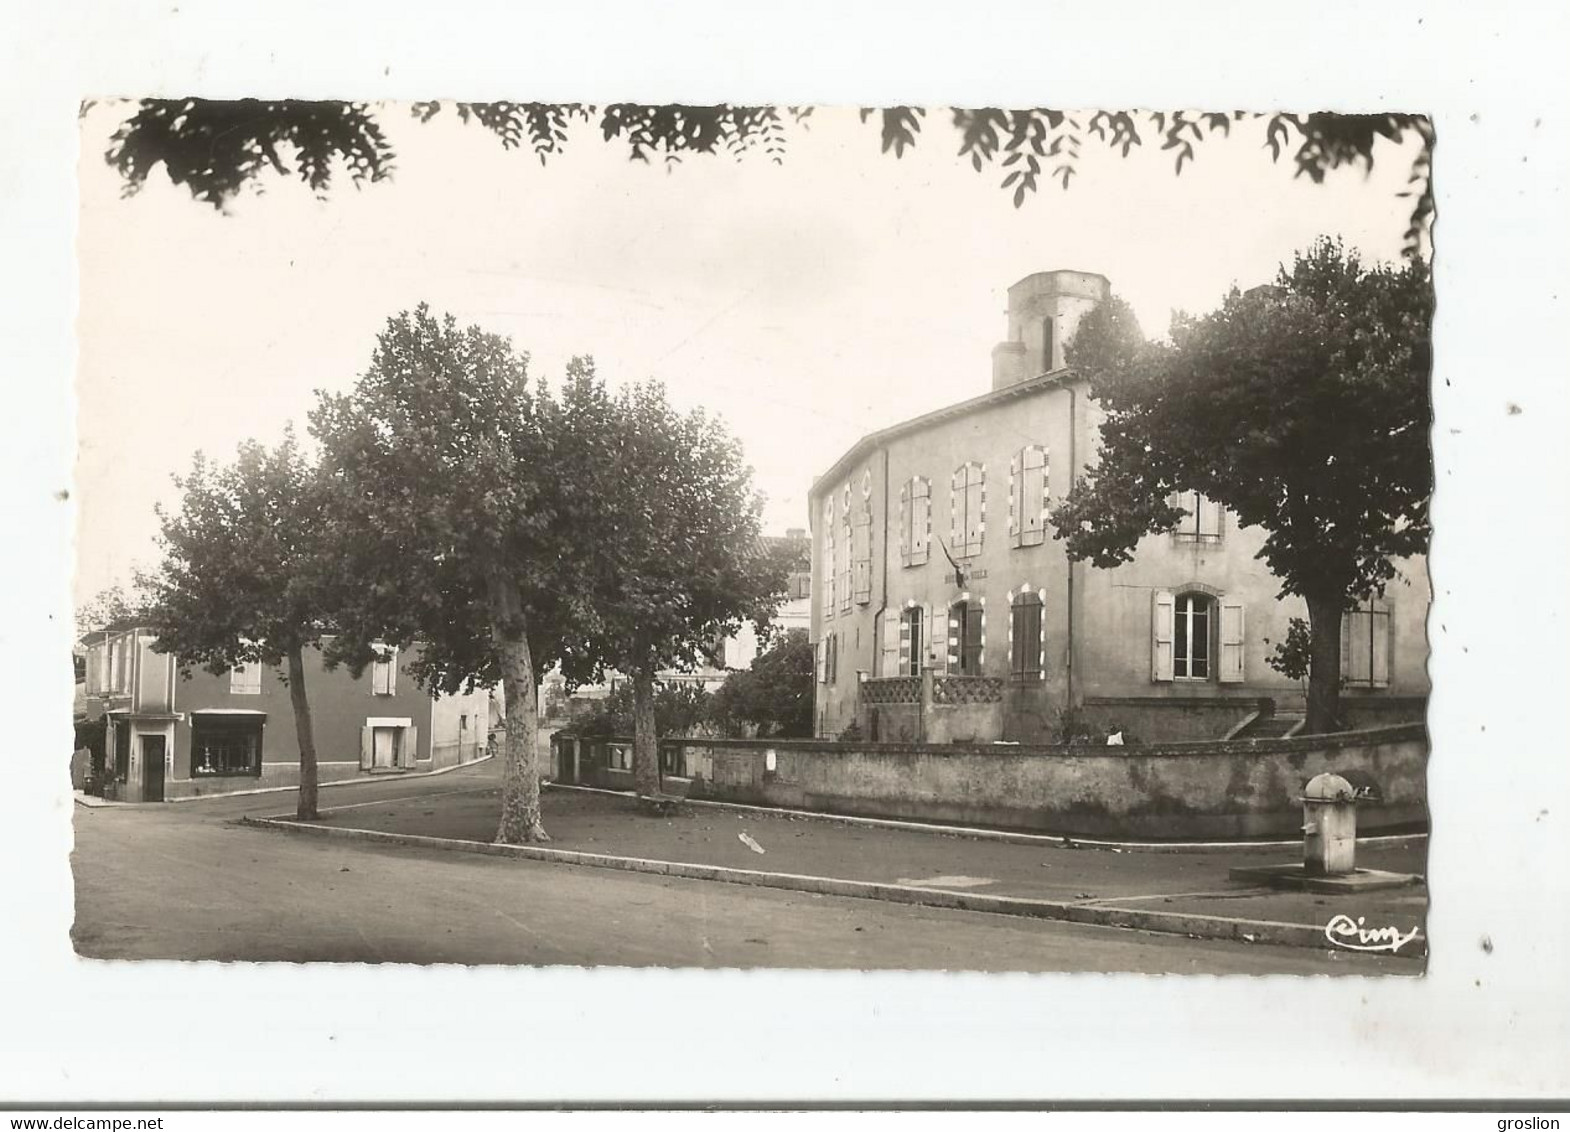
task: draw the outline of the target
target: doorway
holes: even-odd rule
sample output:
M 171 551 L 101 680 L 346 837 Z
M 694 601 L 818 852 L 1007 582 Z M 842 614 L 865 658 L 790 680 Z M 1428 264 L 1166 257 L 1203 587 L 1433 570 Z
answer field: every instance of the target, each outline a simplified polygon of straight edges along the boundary
M 142 789 L 142 800 L 160 802 L 165 801 L 166 743 L 166 736 L 160 735 L 141 735 Z
M 391 769 L 397 766 L 398 729 L 381 727 L 373 728 L 372 769 Z

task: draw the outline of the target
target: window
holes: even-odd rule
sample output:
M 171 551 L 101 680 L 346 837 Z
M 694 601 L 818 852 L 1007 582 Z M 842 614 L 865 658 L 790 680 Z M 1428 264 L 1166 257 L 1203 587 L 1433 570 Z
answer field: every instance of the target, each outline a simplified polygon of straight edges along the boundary
M 1201 586 L 1197 591 L 1175 594 L 1159 590 L 1153 594 L 1152 620 L 1152 679 L 1156 681 L 1202 681 L 1214 678 L 1224 683 L 1243 682 L 1245 678 L 1244 606 L 1213 592 L 1207 593 Z
M 261 665 L 255 662 L 249 662 L 232 668 L 230 674 L 230 694 L 259 695 L 261 690 Z
M 1390 679 L 1391 629 L 1392 621 L 1388 602 L 1371 598 L 1344 612 L 1342 623 L 1341 664 L 1343 683 L 1349 686 L 1377 688 L 1388 687 Z
M 1011 483 L 1009 513 L 1009 527 L 1011 546 L 1016 548 L 1040 545 L 1045 541 L 1045 520 L 1047 508 L 1047 454 L 1044 448 L 1032 445 L 1022 449 L 1011 461 Z
M 372 664 L 372 695 L 394 695 L 396 688 L 397 650 L 378 646 L 378 657 Z
M 1185 594 L 1178 597 L 1175 604 L 1173 638 L 1173 678 L 1177 680 L 1204 680 L 1209 678 L 1211 600 L 1201 594 Z
M 979 603 L 967 599 L 950 606 L 949 641 L 950 672 L 965 675 L 980 675 L 984 658 L 984 609 Z
M 628 771 L 632 770 L 632 753 L 630 744 L 622 743 L 608 743 L 607 748 L 607 765 L 610 769 Z
M 927 563 L 931 531 L 931 512 L 930 485 L 927 479 L 917 476 L 902 485 L 900 503 L 901 511 L 900 536 L 901 564 L 906 567 L 923 565 Z
M 967 463 L 955 471 L 951 479 L 951 541 L 955 557 L 973 557 L 981 552 L 985 531 L 985 473 L 982 464 Z
M 838 647 L 839 633 L 830 634 L 828 643 L 827 677 L 829 684 L 837 683 L 837 673 Z
M 900 618 L 899 627 L 900 634 L 899 647 L 899 675 L 920 676 L 925 654 L 925 609 L 918 606 L 905 610 Z
M 232 776 L 260 777 L 263 726 L 265 717 L 258 715 L 212 715 L 198 712 L 192 715 L 191 774 L 193 778 Z
M 1043 664 L 1044 657 L 1043 606 L 1039 594 L 1026 592 L 1019 595 L 1012 601 L 1010 627 L 1011 675 L 1020 680 L 1040 679 L 1044 677 Z
M 1185 515 L 1173 532 L 1177 541 L 1195 543 L 1217 543 L 1221 541 L 1224 528 L 1224 509 L 1195 490 L 1176 494 L 1169 499 L 1171 505 L 1184 509 Z
M 838 635 L 831 633 L 818 642 L 818 678 L 820 683 L 833 684 L 837 677 L 837 647 Z

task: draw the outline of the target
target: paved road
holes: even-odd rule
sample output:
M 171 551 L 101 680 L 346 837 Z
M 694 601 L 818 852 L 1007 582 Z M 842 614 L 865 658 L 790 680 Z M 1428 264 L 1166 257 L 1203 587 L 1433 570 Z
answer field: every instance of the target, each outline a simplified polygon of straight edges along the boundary
M 555 865 L 292 836 L 233 824 L 238 814 L 285 811 L 292 795 L 265 795 L 142 808 L 76 808 L 76 947 L 86 957 L 111 958 L 718 967 L 784 967 L 1234 973 L 1419 972 L 1411 962 L 1218 942 Z M 467 771 L 426 780 L 403 780 L 327 792 L 326 805 L 473 787 L 482 771 Z

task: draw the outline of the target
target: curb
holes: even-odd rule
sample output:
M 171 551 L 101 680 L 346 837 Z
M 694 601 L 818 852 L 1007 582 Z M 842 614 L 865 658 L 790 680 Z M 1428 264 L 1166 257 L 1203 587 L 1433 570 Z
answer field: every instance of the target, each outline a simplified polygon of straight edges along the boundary
M 659 875 L 958 910 L 991 913 L 1227 941 L 1333 950 L 1322 926 L 1126 908 L 989 895 L 932 888 L 618 856 L 529 845 L 508 845 L 341 827 L 321 826 L 271 818 L 243 817 L 241 824 L 300 834 Z M 1415 941 L 1423 947 L 1403 959 L 1426 956 L 1426 938 L 1420 934 Z
M 188 795 L 167 799 L 162 802 L 124 802 L 105 800 L 73 790 L 75 804 L 91 808 L 108 807 L 159 807 L 167 805 L 218 800 L 239 797 L 291 792 L 297 792 L 300 788 L 299 784 L 196 795 Z M 365 785 L 394 781 L 422 780 L 481 765 L 496 756 L 488 755 L 465 763 L 430 771 L 379 777 L 344 779 L 318 783 L 318 791 L 334 787 Z
M 1052 847 L 1074 847 L 1114 852 L 1178 853 L 1225 849 L 1302 849 L 1302 840 L 1278 840 L 1182 841 L 1164 842 L 1107 840 L 1060 834 L 1033 833 L 831 813 L 698 798 L 686 796 L 680 800 L 686 805 L 735 810 L 760 814 L 947 835 L 969 839 Z M 1428 838 L 1428 831 L 1402 834 L 1359 835 L 1356 840 L 1358 845 L 1388 845 Z M 636 798 L 635 792 L 564 783 L 542 782 L 542 788 Z

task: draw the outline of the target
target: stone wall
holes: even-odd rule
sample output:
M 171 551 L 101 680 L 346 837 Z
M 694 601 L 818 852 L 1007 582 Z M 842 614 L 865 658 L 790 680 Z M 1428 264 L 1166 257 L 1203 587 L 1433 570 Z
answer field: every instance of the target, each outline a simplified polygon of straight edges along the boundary
M 1088 836 L 1164 839 L 1260 836 L 1298 837 L 1302 819 L 1299 798 L 1304 784 L 1317 773 L 1358 771 L 1375 781 L 1384 801 L 1359 807 L 1360 829 L 1379 830 L 1425 823 L 1427 735 L 1421 724 L 1303 738 L 1115 747 L 837 743 L 818 741 L 668 740 L 662 762 L 692 779 L 691 796 L 851 814 L 925 820 Z

